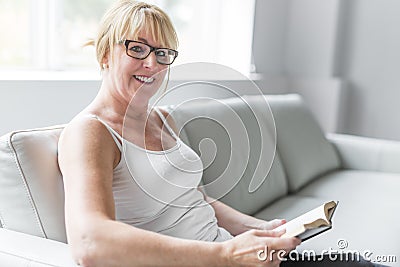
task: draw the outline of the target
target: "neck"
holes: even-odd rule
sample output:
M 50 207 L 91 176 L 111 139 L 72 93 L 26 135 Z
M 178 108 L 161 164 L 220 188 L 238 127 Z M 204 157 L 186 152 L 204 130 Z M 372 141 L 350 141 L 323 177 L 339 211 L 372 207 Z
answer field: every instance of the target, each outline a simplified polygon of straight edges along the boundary
M 97 95 L 93 101 L 90 106 L 95 110 L 101 113 L 105 116 L 112 118 L 116 120 L 125 119 L 141 120 L 145 121 L 148 115 L 149 99 L 145 99 L 144 97 L 135 96 L 131 99 L 127 99 L 130 97 L 119 95 L 117 91 L 112 89 L 103 81 L 100 89 Z

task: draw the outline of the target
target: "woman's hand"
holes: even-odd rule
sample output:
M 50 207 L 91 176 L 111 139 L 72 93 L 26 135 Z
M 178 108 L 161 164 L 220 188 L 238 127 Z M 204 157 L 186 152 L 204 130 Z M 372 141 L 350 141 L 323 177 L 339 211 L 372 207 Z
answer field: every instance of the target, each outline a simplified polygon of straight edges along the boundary
M 302 242 L 297 238 L 280 238 L 281 235 L 284 234 L 285 230 L 280 231 L 262 230 L 251 230 L 239 235 L 232 239 L 224 242 L 225 251 L 225 255 L 228 260 L 228 266 L 279 266 L 284 256 L 288 254 L 292 250 Z M 273 227 L 278 222 L 274 221 L 269 226 Z
M 264 230 L 272 230 L 276 228 L 281 225 L 285 224 L 286 222 L 286 220 L 284 219 L 273 219 L 275 220 L 267 221 L 260 221 L 258 226 L 257 229 Z

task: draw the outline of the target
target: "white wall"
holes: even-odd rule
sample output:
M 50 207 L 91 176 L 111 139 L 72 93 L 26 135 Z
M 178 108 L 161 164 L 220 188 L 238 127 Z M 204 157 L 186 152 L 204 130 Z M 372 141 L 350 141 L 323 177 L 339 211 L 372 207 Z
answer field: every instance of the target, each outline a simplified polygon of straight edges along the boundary
M 343 94 L 343 84 L 341 80 L 333 76 L 335 65 L 335 56 L 339 22 L 340 0 L 257 0 L 256 5 L 253 47 L 254 62 L 257 71 L 262 73 L 267 79 L 262 85 L 268 93 L 298 93 L 302 95 L 325 131 L 332 132 L 338 131 L 341 125 L 341 109 Z M 267 89 L 271 79 L 281 79 L 282 83 L 271 92 L 271 88 Z
M 253 37 L 253 61 L 256 67 L 255 71 L 261 73 L 271 75 L 283 75 L 283 60 L 285 48 L 284 42 L 285 44 L 286 21 L 288 9 L 288 0 L 256 0 L 255 10 L 254 29 L 255 34 Z
M 342 132 L 374 137 L 400 140 L 400 125 L 398 117 L 400 113 L 400 106 L 397 102 L 400 97 L 400 34 L 398 25 L 400 25 L 400 1 L 396 0 L 283 0 L 257 0 L 254 43 L 256 69 L 267 77 L 271 75 L 280 75 L 292 80 L 293 76 L 299 79 L 307 78 L 309 80 L 315 79 L 316 83 L 309 82 L 309 90 L 315 90 L 316 94 L 323 95 L 326 87 L 321 87 L 321 79 L 333 80 L 338 79 L 345 85 L 339 100 L 337 119 L 338 131 Z M 290 90 L 296 91 L 302 86 L 296 83 L 289 83 Z
M 400 0 L 353 0 L 351 1 L 343 1 L 343 24 L 339 58 L 336 73 L 347 81 L 348 100 L 346 112 L 347 118 L 343 125 L 346 132 L 370 136 L 374 136 L 397 140 L 400 140 L 400 107 L 399 103 L 400 97 L 400 30 Z
M 96 94 L 99 87 L 99 81 L 68 81 L 58 80 L 42 81 L 38 80 L 0 81 L 0 136 L 13 130 L 42 127 L 65 123 L 69 121 L 92 100 Z
M 0 135 L 14 130 L 41 127 L 67 123 L 95 97 L 100 86 L 100 79 L 82 80 L 65 80 L 61 79 L 45 80 L 0 80 Z M 267 94 L 286 93 L 302 93 L 306 102 L 325 131 L 332 132 L 337 128 L 337 99 L 340 95 L 340 81 L 334 79 L 330 80 L 313 81 L 296 79 L 290 80 L 277 76 L 260 80 L 256 77 L 255 83 L 240 77 L 232 77 L 225 80 L 211 79 L 212 83 L 224 86 L 230 90 L 226 90 L 221 87 L 198 84 L 191 86 L 187 86 L 163 98 L 161 105 L 170 104 L 176 104 L 195 97 L 206 97 L 219 98 L 232 97 L 236 95 L 257 95 L 261 93 Z M 185 80 L 171 80 L 169 88 L 189 82 Z M 316 84 L 320 87 L 326 88 L 323 93 L 313 90 Z M 296 91 L 290 89 L 292 83 L 296 83 Z M 206 79 L 189 79 L 189 81 L 198 80 L 206 81 Z
M 286 31 L 284 63 L 284 73 L 290 76 L 302 76 L 318 78 L 331 78 L 333 74 L 333 69 L 335 65 L 335 49 L 336 45 L 339 8 L 339 0 L 289 0 L 288 11 L 286 21 Z
M 258 0 L 256 3 L 256 14 L 254 30 L 255 31 L 253 48 L 254 60 L 257 71 L 268 75 L 305 76 L 317 78 L 327 77 L 328 78 L 332 77 L 335 60 L 334 56 L 336 44 L 337 34 L 339 7 L 340 0 Z

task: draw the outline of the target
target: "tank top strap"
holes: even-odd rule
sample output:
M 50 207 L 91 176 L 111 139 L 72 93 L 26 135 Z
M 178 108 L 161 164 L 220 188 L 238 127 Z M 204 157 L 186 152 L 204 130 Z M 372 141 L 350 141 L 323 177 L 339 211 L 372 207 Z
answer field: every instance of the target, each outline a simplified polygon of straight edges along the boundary
M 166 127 L 167 129 L 173 137 L 177 140 L 179 140 L 179 138 L 176 134 L 174 130 L 172 129 L 168 123 L 166 118 L 165 117 L 159 109 L 160 108 L 156 107 L 154 109 L 157 113 L 163 122 L 163 123 Z
M 115 142 L 120 151 L 122 151 L 122 145 L 121 145 L 123 141 L 122 137 L 120 136 L 118 132 L 117 132 L 104 121 L 97 116 L 95 115 L 93 115 L 91 116 L 99 121 L 107 128 Z

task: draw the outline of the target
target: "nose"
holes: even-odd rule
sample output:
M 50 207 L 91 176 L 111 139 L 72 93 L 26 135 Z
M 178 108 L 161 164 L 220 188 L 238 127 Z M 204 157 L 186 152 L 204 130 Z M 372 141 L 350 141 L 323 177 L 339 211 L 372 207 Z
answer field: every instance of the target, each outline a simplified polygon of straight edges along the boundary
M 148 68 L 152 68 L 157 67 L 155 66 L 159 63 L 157 63 L 156 56 L 154 52 L 151 52 L 143 61 L 143 63 L 144 67 Z

